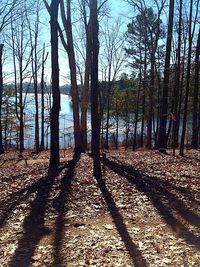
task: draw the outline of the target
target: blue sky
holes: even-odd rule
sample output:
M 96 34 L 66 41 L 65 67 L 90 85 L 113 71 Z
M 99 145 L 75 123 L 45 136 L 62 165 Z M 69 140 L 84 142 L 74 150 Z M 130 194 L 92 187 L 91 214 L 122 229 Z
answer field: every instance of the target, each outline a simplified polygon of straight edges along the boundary
M 50 33 L 49 16 L 48 12 L 44 9 L 42 12 L 42 15 L 40 19 L 42 23 L 41 28 L 40 43 L 41 41 L 40 47 L 42 47 L 44 42 L 45 42 L 47 46 L 46 51 L 48 51 L 49 55 L 45 70 L 45 74 L 47 79 L 46 82 L 50 82 L 51 73 L 50 60 Z M 126 2 L 122 0 L 108 0 L 108 5 L 110 6 L 111 16 L 114 18 L 120 17 L 124 23 L 123 29 L 124 33 L 126 31 L 126 27 L 128 20 L 127 16 L 128 12 L 128 7 Z M 60 85 L 64 84 L 70 80 L 68 78 L 69 76 L 68 60 L 67 55 L 62 46 L 61 44 L 60 47 L 59 59 L 60 65 Z M 4 71 L 9 71 L 9 73 L 12 68 L 13 63 L 12 62 L 11 53 L 10 55 L 6 60 L 4 67 Z M 6 54 L 9 55 L 9 53 Z M 9 80 L 10 82 L 10 77 Z

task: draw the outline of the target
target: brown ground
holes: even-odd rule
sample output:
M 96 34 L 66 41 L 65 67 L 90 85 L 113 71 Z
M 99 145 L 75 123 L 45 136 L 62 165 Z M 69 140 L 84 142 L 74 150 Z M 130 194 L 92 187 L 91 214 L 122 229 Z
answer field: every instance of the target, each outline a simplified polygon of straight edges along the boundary
M 95 179 L 92 175 L 92 159 L 85 154 L 72 157 L 72 151 L 61 152 L 62 162 L 59 173 L 48 173 L 48 152 L 44 152 L 37 156 L 28 152 L 24 153 L 24 158 L 19 160 L 16 153 L 10 152 L 0 157 L 0 267 L 20 267 L 37 266 L 41 267 L 90 266 L 108 267 L 151 266 L 178 266 L 200 266 L 200 151 L 189 151 L 184 158 L 160 154 L 154 151 L 140 151 L 136 152 L 120 150 L 106 153 L 102 156 L 102 176 Z

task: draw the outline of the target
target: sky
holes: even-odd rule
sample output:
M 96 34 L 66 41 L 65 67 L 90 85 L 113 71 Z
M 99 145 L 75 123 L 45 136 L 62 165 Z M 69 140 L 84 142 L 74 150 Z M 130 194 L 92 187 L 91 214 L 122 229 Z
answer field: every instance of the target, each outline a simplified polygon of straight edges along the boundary
M 39 39 L 41 43 L 42 48 L 44 41 L 47 47 L 45 50 L 49 52 L 49 56 L 46 65 L 45 70 L 46 82 L 49 83 L 50 81 L 51 74 L 50 53 L 51 52 L 50 45 L 50 34 L 49 15 L 45 8 L 42 12 L 42 15 L 40 19 L 42 24 L 41 29 L 40 37 Z M 113 19 L 119 17 L 124 21 L 122 29 L 123 33 L 124 32 L 126 31 L 126 27 L 128 20 L 128 15 L 127 17 L 128 11 L 128 7 L 126 2 L 122 0 L 108 0 L 108 4 L 110 7 L 110 14 Z M 62 85 L 70 82 L 69 79 L 69 75 L 68 60 L 67 55 L 65 51 L 61 44 L 60 43 L 59 50 L 59 54 L 60 76 L 60 84 Z M 12 52 L 6 51 L 5 55 L 6 55 L 4 68 L 5 74 L 6 72 L 5 82 L 14 82 L 10 80 L 15 78 L 13 78 L 14 74 L 10 72 L 13 67 L 13 65 L 11 53 Z
M 108 5 L 109 3 L 111 13 L 111 17 L 113 17 L 113 19 L 119 17 L 124 21 L 122 29 L 124 33 L 126 31 L 126 27 L 128 20 L 128 15 L 127 17 L 128 11 L 128 7 L 126 2 L 122 0 L 108 0 Z M 61 44 L 60 46 L 59 60 L 60 70 L 60 84 L 63 85 L 67 83 L 69 83 L 69 76 L 68 59 L 66 53 L 63 48 Z M 51 77 L 51 70 L 49 66 L 46 69 L 47 73 L 48 72 L 47 76 L 50 77 Z M 50 41 L 50 39 L 49 35 L 48 33 L 46 38 L 49 38 Z

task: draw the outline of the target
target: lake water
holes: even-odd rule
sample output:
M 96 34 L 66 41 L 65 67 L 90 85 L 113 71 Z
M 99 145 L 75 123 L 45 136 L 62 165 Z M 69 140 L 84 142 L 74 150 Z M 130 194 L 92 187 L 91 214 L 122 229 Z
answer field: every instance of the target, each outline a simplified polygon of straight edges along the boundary
M 60 144 L 61 148 L 71 146 L 73 146 L 74 141 L 73 136 L 73 121 L 72 106 L 71 97 L 68 95 L 63 95 L 62 93 L 61 98 L 60 123 Z M 25 148 L 34 148 L 34 127 L 35 107 L 34 94 L 28 94 L 27 96 L 25 112 L 26 125 L 29 126 L 28 130 L 25 130 Z M 45 127 L 45 146 L 49 148 L 50 140 L 49 114 L 50 99 L 48 95 L 45 95 L 45 116 L 46 120 Z M 125 137 L 125 130 L 124 121 L 120 119 L 119 136 L 119 141 L 122 141 Z M 114 125 L 109 129 L 110 137 L 115 133 L 115 121 L 111 119 L 110 124 Z M 90 114 L 88 114 L 88 138 L 90 139 L 91 128 L 90 121 Z M 39 103 L 41 103 L 41 97 L 39 94 L 38 97 Z M 39 104 L 39 113 L 41 113 L 41 104 Z M 132 130 L 133 132 L 133 127 L 130 127 Z
M 64 135 L 66 135 L 65 140 L 69 139 L 67 144 L 65 145 L 70 145 L 69 142 L 73 142 L 73 119 L 71 103 L 71 97 L 68 95 L 61 95 L 61 100 L 60 121 L 60 138 L 61 146 L 64 146 L 63 142 Z M 34 146 L 34 123 L 35 109 L 35 105 L 34 94 L 27 94 L 26 106 L 25 111 L 25 116 L 26 124 L 27 126 L 31 126 L 31 128 L 25 131 L 25 147 L 29 148 Z M 53 100 L 50 100 L 48 95 L 45 95 L 45 141 L 47 146 L 49 143 L 50 130 L 49 125 L 49 116 L 50 102 Z M 41 97 L 42 96 L 38 95 L 39 107 L 39 114 L 41 114 Z M 41 120 L 41 115 L 40 118 Z

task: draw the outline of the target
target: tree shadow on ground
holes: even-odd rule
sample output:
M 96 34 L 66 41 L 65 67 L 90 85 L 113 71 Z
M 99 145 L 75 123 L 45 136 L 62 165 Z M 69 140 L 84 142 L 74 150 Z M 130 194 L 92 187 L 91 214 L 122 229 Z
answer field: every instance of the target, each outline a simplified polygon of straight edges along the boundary
M 142 193 L 145 193 L 146 195 L 151 201 L 154 206 L 158 211 L 162 217 L 166 222 L 178 235 L 180 237 L 184 238 L 186 242 L 200 248 L 200 237 L 192 232 L 189 228 L 184 225 L 183 220 L 190 223 L 192 226 L 196 226 L 200 231 L 200 216 L 190 209 L 189 207 L 193 204 L 197 205 L 199 202 L 194 202 L 193 198 L 193 202 L 187 203 L 180 199 L 179 195 L 175 193 L 174 186 L 169 183 L 167 184 L 161 179 L 157 177 L 153 176 L 149 176 L 139 171 L 135 170 L 132 166 L 119 162 L 114 161 L 109 159 L 104 156 L 102 160 L 103 164 L 111 170 L 116 173 L 125 178 Z M 182 190 L 180 194 L 184 194 L 185 199 L 191 199 L 191 192 L 186 190 Z M 178 192 L 178 186 L 177 189 Z
M 38 180 L 27 186 L 26 185 L 23 189 L 23 185 L 21 185 L 22 189 L 16 190 L 18 191 L 12 193 L 2 201 L 0 201 L 0 212 L 1 210 L 0 219 L 0 228 L 2 228 L 5 224 L 12 214 L 12 213 L 16 208 L 18 206 L 27 200 L 33 193 L 37 192 L 38 188 L 39 188 L 45 184 L 48 179 L 49 176 L 53 174 L 52 173 L 56 174 L 56 170 L 54 169 L 50 170 L 49 169 L 48 176 L 43 176 Z M 64 169 L 66 168 L 66 164 L 62 165 L 57 171 L 59 173 Z
M 11 205 L 9 212 L 11 212 L 21 201 L 25 201 L 31 193 L 35 192 L 36 196 L 30 205 L 30 213 L 25 219 L 23 223 L 23 237 L 19 240 L 18 247 L 15 252 L 14 255 L 9 264 L 9 267 L 14 267 L 18 266 L 22 267 L 26 267 L 30 265 L 37 245 L 43 236 L 50 234 L 51 230 L 44 226 L 45 220 L 45 213 L 47 209 L 48 199 L 50 194 L 56 178 L 63 169 L 68 168 L 67 174 L 65 176 L 65 180 L 67 180 L 67 176 L 71 178 L 70 174 L 73 167 L 73 163 L 75 158 L 66 165 L 58 169 L 49 169 L 47 177 L 42 178 L 31 186 L 27 188 L 23 189 L 24 196 L 20 197 L 20 192 L 17 192 L 16 195 L 12 195 L 12 199 L 14 196 L 14 201 L 10 203 Z M 68 181 L 64 184 L 62 181 L 61 184 L 62 196 L 65 195 L 65 190 L 68 184 Z M 5 221 L 6 217 L 8 217 L 5 212 L 3 219 Z M 77 157 L 74 156 L 76 159 L 78 161 Z M 63 212 L 62 210 L 58 212 Z M 64 196 L 63 199 L 64 202 Z
M 130 235 L 129 234 L 125 224 L 121 215 L 115 203 L 111 194 L 107 188 L 104 180 L 102 176 L 97 176 L 95 177 L 98 183 L 100 190 L 102 193 L 103 197 L 106 202 L 107 206 L 117 230 L 121 238 L 124 243 L 127 250 L 134 266 L 139 267 L 144 267 L 148 266 L 145 259 L 143 257 L 136 244 L 134 244 Z
M 62 240 L 64 228 L 65 220 L 65 215 L 67 199 L 70 191 L 71 183 L 74 177 L 74 172 L 77 164 L 80 158 L 80 153 L 75 153 L 72 160 L 68 162 L 67 170 L 64 176 L 61 181 L 60 188 L 60 192 L 57 198 L 55 199 L 54 204 L 57 214 L 57 216 L 55 224 L 56 227 L 55 232 L 54 244 L 53 245 L 54 250 L 53 254 L 54 258 L 54 261 L 52 266 L 56 267 L 60 267 L 63 266 L 62 263 L 62 259 L 60 251 L 61 251 Z
M 36 192 L 37 192 L 38 188 L 39 188 L 45 184 L 48 177 L 42 177 L 37 181 L 32 184 L 21 189 L 16 192 L 10 194 L 8 198 L 7 198 L 3 201 L 0 202 L 0 206 L 2 211 L 1 213 L 0 220 L 0 228 L 2 228 L 6 222 L 10 217 L 11 216 L 14 209 L 19 205 L 28 199 L 30 195 Z

